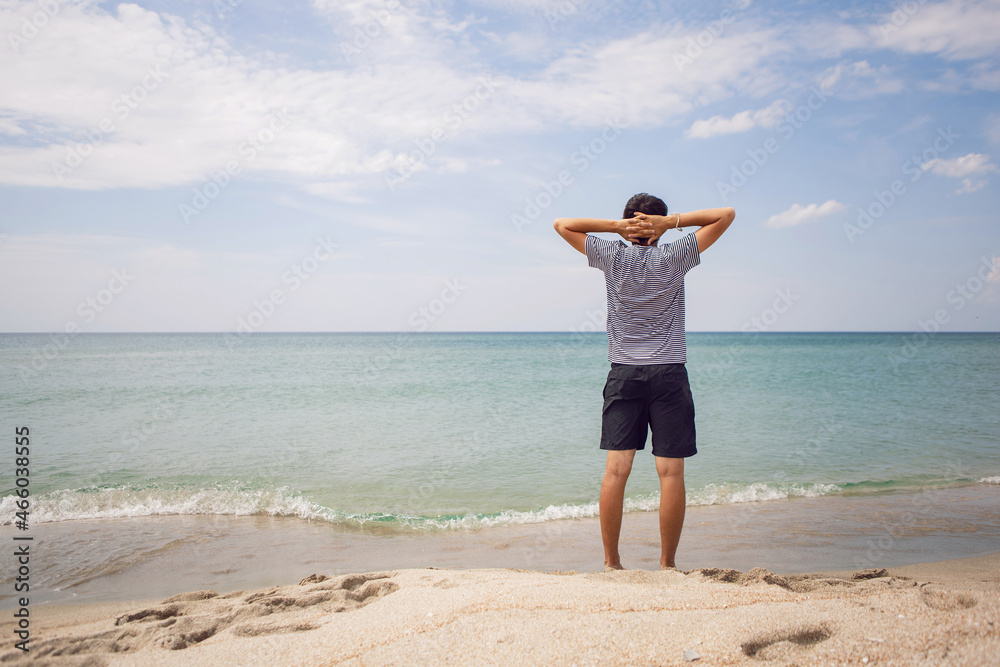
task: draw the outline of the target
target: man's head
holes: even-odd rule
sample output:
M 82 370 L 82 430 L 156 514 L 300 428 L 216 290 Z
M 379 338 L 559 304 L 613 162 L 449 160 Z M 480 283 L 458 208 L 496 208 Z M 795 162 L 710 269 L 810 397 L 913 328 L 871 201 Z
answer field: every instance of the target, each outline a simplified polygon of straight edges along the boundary
M 641 213 L 652 215 L 666 216 L 668 213 L 668 207 L 662 200 L 657 197 L 644 193 L 640 193 L 631 197 L 626 205 L 623 216 L 624 219 L 630 219 L 634 217 L 636 213 Z M 632 242 L 638 245 L 649 245 L 649 239 L 644 239 L 641 243 Z

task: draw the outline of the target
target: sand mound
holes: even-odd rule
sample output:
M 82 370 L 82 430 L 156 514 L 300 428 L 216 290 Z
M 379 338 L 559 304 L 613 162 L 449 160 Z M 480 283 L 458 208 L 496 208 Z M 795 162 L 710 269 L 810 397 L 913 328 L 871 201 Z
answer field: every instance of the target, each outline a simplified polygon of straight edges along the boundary
M 201 591 L 176 595 L 165 600 L 162 605 L 120 615 L 113 621 L 114 629 L 82 636 L 43 640 L 32 644 L 30 654 L 34 664 L 45 664 L 45 659 L 90 654 L 124 654 L 153 649 L 182 650 L 198 644 L 228 629 L 235 636 L 246 637 L 307 631 L 318 628 L 323 623 L 314 619 L 355 610 L 397 590 L 398 586 L 391 581 L 392 573 L 350 574 L 333 579 L 313 575 L 295 586 L 277 587 L 247 594 L 219 596 L 214 591 Z M 18 650 L 0 656 L 0 662 L 23 658 Z M 297 612 L 308 614 L 308 619 L 295 618 Z M 103 664 L 83 661 L 77 664 Z
M 747 572 L 707 567 L 689 572 L 629 570 L 583 574 L 504 570 L 409 570 L 330 577 L 312 574 L 297 585 L 222 594 L 207 590 L 175 595 L 157 604 L 120 607 L 115 614 L 82 613 L 78 606 L 35 612 L 30 658 L 15 650 L 10 639 L 0 645 L 0 663 L 29 662 L 34 665 L 226 665 L 230 664 L 307 665 L 343 663 L 352 665 L 475 664 L 603 665 L 612 664 L 751 664 L 763 661 L 775 664 L 1000 664 L 1000 587 L 979 573 L 971 584 L 921 582 L 884 571 L 821 575 L 780 575 L 757 567 Z

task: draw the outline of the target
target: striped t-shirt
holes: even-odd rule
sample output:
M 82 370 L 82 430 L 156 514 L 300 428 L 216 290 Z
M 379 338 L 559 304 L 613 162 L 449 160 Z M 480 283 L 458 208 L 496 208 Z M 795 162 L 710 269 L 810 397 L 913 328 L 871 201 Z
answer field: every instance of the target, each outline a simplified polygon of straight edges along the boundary
M 684 275 L 701 261 L 695 234 L 689 234 L 666 246 L 636 246 L 588 235 L 586 249 L 589 265 L 605 272 L 608 308 L 607 327 L 609 342 L 609 362 L 633 365 L 686 363 L 684 288 Z

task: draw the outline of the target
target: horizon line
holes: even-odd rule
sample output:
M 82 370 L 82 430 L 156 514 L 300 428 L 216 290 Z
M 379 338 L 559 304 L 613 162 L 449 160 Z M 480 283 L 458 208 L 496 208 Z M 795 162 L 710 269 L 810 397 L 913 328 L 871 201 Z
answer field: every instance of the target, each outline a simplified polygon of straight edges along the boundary
M 67 336 L 88 335 L 210 335 L 214 334 L 243 336 L 254 335 L 316 334 L 324 335 L 333 334 L 399 334 L 416 335 L 475 334 L 561 334 L 606 335 L 606 331 L 539 330 L 462 330 L 430 331 L 386 330 L 298 331 L 261 331 L 245 332 L 226 330 L 228 331 L 100 331 L 86 332 L 78 331 L 70 333 L 58 331 L 0 331 L 0 335 L 63 335 Z M 998 334 L 1000 330 L 976 331 L 942 331 L 928 332 L 921 330 L 816 330 L 770 331 L 704 330 L 702 331 L 686 331 L 685 334 L 744 334 L 748 335 L 765 334 L 923 334 L 931 335 L 950 334 Z

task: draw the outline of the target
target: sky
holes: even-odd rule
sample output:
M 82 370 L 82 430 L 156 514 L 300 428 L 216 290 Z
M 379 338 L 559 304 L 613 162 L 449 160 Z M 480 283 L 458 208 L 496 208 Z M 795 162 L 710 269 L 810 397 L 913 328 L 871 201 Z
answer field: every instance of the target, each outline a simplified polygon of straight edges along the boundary
M 737 220 L 686 278 L 688 331 L 1000 331 L 1000 2 L 976 0 L 881 2 L 598 2 L 590 0 L 234 0 L 115 3 L 84 0 L 0 1 L 0 332 L 579 331 L 603 329 L 604 277 L 551 229 L 555 217 L 619 218 L 630 195 L 645 191 L 663 198 L 672 213 L 732 205 Z

